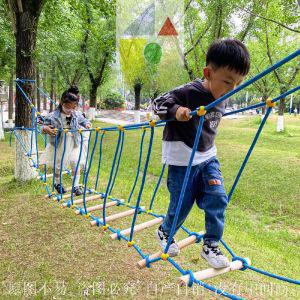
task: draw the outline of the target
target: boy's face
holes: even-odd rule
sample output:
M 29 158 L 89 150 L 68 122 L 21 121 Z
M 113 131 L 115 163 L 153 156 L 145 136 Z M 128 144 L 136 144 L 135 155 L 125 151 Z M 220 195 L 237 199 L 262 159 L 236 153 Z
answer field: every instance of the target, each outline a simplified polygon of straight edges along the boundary
M 231 70 L 226 67 L 215 68 L 209 65 L 204 68 L 204 78 L 205 76 L 204 86 L 211 92 L 215 99 L 219 98 L 230 91 L 234 89 L 239 85 L 240 85 L 243 80 L 245 76 L 238 73 L 234 70 Z

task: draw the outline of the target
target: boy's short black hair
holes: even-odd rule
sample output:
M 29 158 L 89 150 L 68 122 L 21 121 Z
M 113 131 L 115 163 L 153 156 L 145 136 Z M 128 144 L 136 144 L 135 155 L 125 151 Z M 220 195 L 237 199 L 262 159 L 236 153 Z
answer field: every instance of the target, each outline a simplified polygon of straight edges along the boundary
M 206 57 L 206 65 L 212 64 L 214 67 L 218 68 L 223 67 L 227 67 L 231 70 L 233 70 L 242 75 L 247 75 L 249 71 L 250 67 L 250 56 L 248 51 L 245 45 L 240 41 L 236 39 L 221 39 L 214 42 L 209 48 Z

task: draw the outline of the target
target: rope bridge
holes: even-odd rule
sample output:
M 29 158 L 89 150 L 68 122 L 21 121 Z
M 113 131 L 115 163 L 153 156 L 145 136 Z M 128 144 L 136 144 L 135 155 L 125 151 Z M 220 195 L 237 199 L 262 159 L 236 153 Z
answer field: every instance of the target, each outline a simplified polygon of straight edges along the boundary
M 221 269 L 208 269 L 195 272 L 183 268 L 168 255 L 168 250 L 175 232 L 176 225 L 186 189 L 194 156 L 199 142 L 206 111 L 293 59 L 299 56 L 300 48 L 275 64 L 228 93 L 208 105 L 191 112 L 191 115 L 198 115 L 200 120 L 195 140 L 183 184 L 169 238 L 165 249 L 152 254 L 145 254 L 134 240 L 136 233 L 145 229 L 162 223 L 165 215 L 156 214 L 153 210 L 154 201 L 156 197 L 162 180 L 166 165 L 163 165 L 148 206 L 142 206 L 143 194 L 153 147 L 155 128 L 164 126 L 169 121 L 151 121 L 133 125 L 74 130 L 56 129 L 56 133 L 61 132 L 63 139 L 63 152 L 60 164 L 60 185 L 64 174 L 71 175 L 70 170 L 63 170 L 63 164 L 66 146 L 66 137 L 68 132 L 78 132 L 80 136 L 80 152 L 75 171 L 76 175 L 79 168 L 83 145 L 83 133 L 88 132 L 88 147 L 83 176 L 84 191 L 82 197 L 75 199 L 74 190 L 75 175 L 72 182 L 72 186 L 67 189 L 70 193 L 66 194 L 54 192 L 54 181 L 56 166 L 56 156 L 58 141 L 58 133 L 55 138 L 55 145 L 53 174 L 47 174 L 46 164 L 42 169 L 39 163 L 38 137 L 42 136 L 44 144 L 47 145 L 47 137 L 42 135 L 39 125 L 37 119 L 42 117 L 24 91 L 22 86 L 35 81 L 24 79 L 17 79 L 15 83 L 32 109 L 32 128 L 17 127 L 12 131 L 23 149 L 25 154 L 31 162 L 32 166 L 38 173 L 38 177 L 45 186 L 47 193 L 47 197 L 61 203 L 62 207 L 74 209 L 76 214 L 85 216 L 90 222 L 92 226 L 97 226 L 110 233 L 111 238 L 126 242 L 128 246 L 136 250 L 142 259 L 136 265 L 141 269 L 146 267 L 150 268 L 152 264 L 162 261 L 167 261 L 177 269 L 181 275 L 178 279 L 180 284 L 186 284 L 190 286 L 197 284 L 213 292 L 231 299 L 243 299 L 237 296 L 217 288 L 204 282 L 205 279 L 236 270 L 251 270 L 266 276 L 294 284 L 299 285 L 300 281 L 277 275 L 252 266 L 250 259 L 238 256 L 233 251 L 223 239 L 221 242 L 232 258 L 231 266 Z M 118 176 L 127 132 L 133 130 L 141 132 L 138 161 L 132 186 L 127 200 L 116 198 L 112 196 L 116 180 Z M 230 190 L 227 199 L 231 199 L 240 178 L 268 118 L 277 101 L 299 90 L 300 85 L 274 98 L 225 114 L 229 115 L 260 107 L 266 106 L 266 113 L 257 131 Z M 105 190 L 99 192 L 99 183 L 101 167 L 103 162 L 103 143 L 106 135 L 111 134 L 117 131 L 118 137 Z M 194 232 L 183 226 L 181 227 L 187 237 L 178 242 L 178 247 L 182 249 L 195 243 L 199 243 L 205 232 Z M 131 226 L 125 229 L 109 225 L 113 222 L 131 216 Z M 30 149 L 23 142 L 17 130 L 24 130 L 31 132 Z M 125 207 L 129 209 L 115 214 L 108 214 L 110 207 Z M 137 220 L 140 214 L 151 216 L 151 220 L 138 224 Z M 91 168 L 94 164 L 96 168 L 96 177 L 93 187 L 91 183 Z M 146 133 L 150 136 L 143 162 L 143 152 L 146 144 L 145 139 Z M 136 202 L 132 204 L 133 193 L 138 192 Z M 98 205 L 88 206 L 93 200 Z M 141 174 L 141 181 L 139 188 L 137 183 Z M 96 216 L 94 212 L 100 212 L 101 217 Z M 52 182 L 50 185 L 47 179 L 52 177 Z M 36 152 L 32 153 L 34 146 Z

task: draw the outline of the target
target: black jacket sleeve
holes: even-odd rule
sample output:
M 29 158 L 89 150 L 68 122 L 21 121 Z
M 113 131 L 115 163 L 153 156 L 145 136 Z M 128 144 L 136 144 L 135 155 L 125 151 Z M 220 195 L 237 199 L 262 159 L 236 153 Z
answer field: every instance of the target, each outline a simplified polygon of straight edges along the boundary
M 169 92 L 162 95 L 161 95 L 152 101 L 152 108 L 155 114 L 159 116 L 162 120 L 172 119 L 175 118 L 176 113 L 177 109 L 181 106 L 186 106 L 186 86 L 181 86 Z

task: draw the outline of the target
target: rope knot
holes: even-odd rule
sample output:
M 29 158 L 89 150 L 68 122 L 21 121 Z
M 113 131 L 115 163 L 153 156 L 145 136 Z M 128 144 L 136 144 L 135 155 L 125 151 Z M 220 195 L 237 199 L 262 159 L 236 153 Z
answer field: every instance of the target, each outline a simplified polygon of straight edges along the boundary
M 194 275 L 192 271 L 188 269 L 188 271 L 187 269 L 184 275 L 189 275 L 188 287 L 189 286 L 190 288 L 193 284 L 195 280 L 195 279 Z
M 95 221 L 97 226 L 100 227 L 100 222 L 99 218 L 96 218 Z
M 200 106 L 198 110 L 197 111 L 197 115 L 200 116 L 204 116 L 206 113 L 205 107 L 204 106 Z
M 236 256 L 235 255 L 232 259 L 232 261 L 235 261 L 240 260 L 243 264 L 243 268 L 239 269 L 242 271 L 246 270 L 248 267 L 248 263 L 246 259 L 242 257 Z
M 165 261 L 169 258 L 169 254 L 167 253 L 162 253 L 161 255 L 161 259 Z
M 150 127 L 155 127 L 156 125 L 156 121 L 154 120 L 150 120 L 149 123 Z
M 109 227 L 109 225 L 107 224 L 105 225 L 103 225 L 102 228 L 105 232 Z
M 121 235 L 120 230 L 119 228 L 116 232 L 117 236 L 117 238 L 120 242 L 121 238 Z
M 146 267 L 149 268 L 151 267 L 150 262 L 149 256 L 147 254 L 144 258 L 146 261 Z
M 204 235 L 201 235 L 195 232 L 191 232 L 190 235 L 191 236 L 195 236 L 196 237 L 196 241 L 194 242 L 199 243 L 200 242 L 203 236 Z
M 128 243 L 128 247 L 132 247 L 135 243 L 134 241 L 128 241 L 127 245 Z
M 273 100 L 270 98 L 269 97 L 266 101 L 266 106 L 269 108 L 271 108 L 276 106 L 276 103 L 271 101 Z

